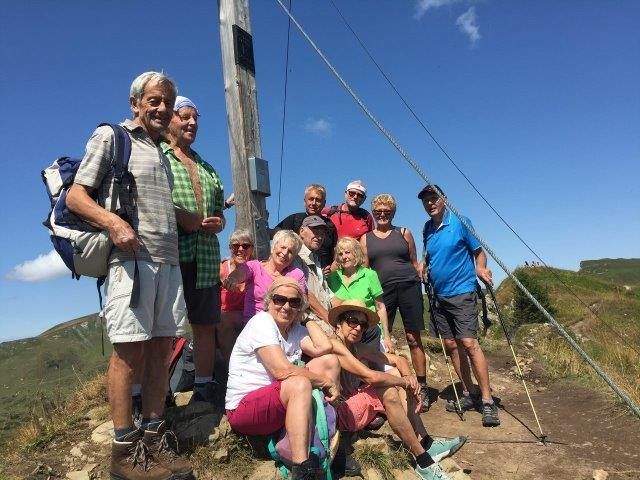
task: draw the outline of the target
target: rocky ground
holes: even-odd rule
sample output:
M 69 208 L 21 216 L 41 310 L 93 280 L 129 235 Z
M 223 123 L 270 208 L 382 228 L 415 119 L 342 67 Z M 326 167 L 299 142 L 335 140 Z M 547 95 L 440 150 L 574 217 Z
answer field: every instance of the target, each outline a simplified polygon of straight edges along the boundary
M 510 354 L 505 351 L 490 355 L 493 393 L 500 401 L 501 427 L 483 428 L 479 412 L 466 412 L 463 419 L 444 410 L 447 401 L 453 397 L 446 366 L 437 355 L 430 365 L 432 408 L 422 416 L 431 435 L 446 437 L 465 435 L 468 439 L 466 444 L 454 457 L 443 462 L 445 468 L 454 479 L 528 480 L 547 478 L 562 480 L 589 479 L 640 479 L 640 421 L 606 395 L 584 386 L 575 381 L 550 381 L 526 349 L 520 358 L 546 443 L 539 441 L 540 432 Z M 16 478 L 89 480 L 108 477 L 108 471 L 112 424 L 105 420 L 106 408 L 98 408 L 86 414 L 86 435 L 81 438 L 58 438 L 40 451 L 21 457 L 20 465 L 12 465 L 7 471 Z M 175 431 L 184 446 L 192 452 L 195 444 L 204 445 L 209 463 L 198 472 L 199 479 L 244 478 L 255 480 L 277 478 L 277 472 L 272 461 L 247 459 L 234 443 L 229 441 L 228 425 L 221 414 L 207 405 L 198 404 L 185 406 L 188 396 L 178 399 L 179 406 L 170 411 Z M 392 434 L 386 425 L 381 430 L 357 442 L 356 449 L 364 445 L 396 455 Z M 415 478 L 411 469 L 399 470 L 391 470 L 391 478 L 406 479 Z M 364 469 L 364 478 L 370 480 L 385 478 L 371 467 Z M 245 462 L 239 469 L 230 468 L 235 462 Z

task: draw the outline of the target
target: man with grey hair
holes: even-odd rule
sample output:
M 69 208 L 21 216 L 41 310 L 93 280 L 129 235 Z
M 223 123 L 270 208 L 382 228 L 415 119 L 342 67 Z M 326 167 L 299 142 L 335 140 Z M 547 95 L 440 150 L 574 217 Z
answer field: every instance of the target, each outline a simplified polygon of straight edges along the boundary
M 299 234 L 303 244 L 294 263 L 304 274 L 308 290 L 308 297 L 310 312 L 308 317 L 318 322 L 325 333 L 330 336 L 334 331 L 328 322 L 328 311 L 331 307 L 331 300 L 333 293 L 327 285 L 317 253 L 323 243 L 327 230 L 327 225 L 324 219 L 317 215 L 311 215 L 303 219 Z
M 321 213 L 326 203 L 326 190 L 324 186 L 314 183 L 307 186 L 304 193 L 304 201 L 305 211 L 292 214 L 287 217 L 277 224 L 272 231 L 272 236 L 276 231 L 286 229 L 291 230 L 299 234 L 302 225 L 302 221 L 308 216 L 315 215 L 321 217 L 326 223 L 327 227 L 323 241 L 319 248 L 316 250 L 316 254 L 325 273 L 329 273 L 329 269 L 334 259 L 334 250 L 338 237 L 336 230 L 332 222 Z
M 131 140 L 131 154 L 128 166 L 131 179 L 131 189 L 120 187 L 117 200 L 118 210 L 112 212 L 110 208 L 114 174 L 111 164 L 114 141 L 113 130 L 107 126 L 98 127 L 88 142 L 85 154 L 68 195 L 67 204 L 70 210 L 108 233 L 113 244 L 105 287 L 107 299 L 104 309 L 107 332 L 113 348 L 108 374 L 108 394 L 115 433 L 110 470 L 111 478 L 132 480 L 143 479 L 166 480 L 192 476 L 192 465 L 165 447 L 172 436 L 166 429 L 163 416 L 172 337 L 183 334 L 186 312 L 178 254 L 178 234 L 171 193 L 173 182 L 169 162 L 159 147 L 160 136 L 166 129 L 172 117 L 177 90 L 174 82 L 162 73 L 146 71 L 132 82 L 129 101 L 134 118 L 121 123 Z M 143 419 L 140 430 L 132 424 L 131 399 L 132 380 L 142 368 L 142 389 Z

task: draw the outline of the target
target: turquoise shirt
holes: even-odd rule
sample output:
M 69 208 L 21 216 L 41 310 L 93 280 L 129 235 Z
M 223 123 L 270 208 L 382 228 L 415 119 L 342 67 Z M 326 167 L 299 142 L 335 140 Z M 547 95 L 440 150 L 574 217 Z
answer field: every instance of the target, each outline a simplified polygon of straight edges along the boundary
M 423 246 L 428 254 L 431 278 L 436 295 L 447 297 L 474 292 L 476 287 L 476 276 L 474 258 L 474 252 L 482 246 L 470 233 L 457 217 L 447 209 L 440 226 L 435 229 L 431 220 L 426 222 L 423 232 Z M 463 217 L 468 224 L 473 226 L 468 218 Z
M 345 284 L 341 269 L 332 272 L 327 278 L 327 283 L 332 292 L 339 298 L 343 300 L 351 300 L 355 299 L 362 300 L 370 310 L 376 312 L 375 299 L 380 296 L 383 292 L 377 273 L 372 269 L 360 266 L 358 269 L 355 276 L 349 285 Z

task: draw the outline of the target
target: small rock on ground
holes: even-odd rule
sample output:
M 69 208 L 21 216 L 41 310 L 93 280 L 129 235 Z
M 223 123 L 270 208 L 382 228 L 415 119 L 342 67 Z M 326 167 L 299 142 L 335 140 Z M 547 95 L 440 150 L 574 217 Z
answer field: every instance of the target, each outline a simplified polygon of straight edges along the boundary
M 605 470 L 599 469 L 593 471 L 593 480 L 607 480 L 608 476 L 609 476 L 607 472 Z
M 76 471 L 68 472 L 66 475 L 66 479 L 71 480 L 91 480 L 88 472 L 84 470 L 80 471 Z
M 100 445 L 106 445 L 111 443 L 114 437 L 113 423 L 112 421 L 108 421 L 103 423 L 94 429 L 91 435 L 91 440 L 96 443 Z

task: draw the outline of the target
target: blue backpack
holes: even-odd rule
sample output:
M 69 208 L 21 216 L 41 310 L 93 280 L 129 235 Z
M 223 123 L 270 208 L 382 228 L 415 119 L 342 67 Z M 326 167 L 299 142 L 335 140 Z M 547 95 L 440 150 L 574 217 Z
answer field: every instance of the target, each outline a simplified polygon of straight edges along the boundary
M 62 157 L 54 161 L 52 165 L 41 172 L 50 202 L 50 211 L 43 223 L 50 233 L 50 238 L 55 249 L 71 272 L 73 278 L 79 279 L 81 275 L 97 278 L 99 287 L 107 273 L 109 257 L 112 249 L 112 243 L 108 233 L 86 222 L 68 209 L 66 202 L 67 194 L 74 181 L 76 173 L 81 163 L 81 159 Z M 110 168 L 114 172 L 110 211 L 123 216 L 127 207 L 122 208 L 128 201 L 132 184 L 132 176 L 128 169 L 128 165 L 131 152 L 131 141 L 128 133 L 122 126 L 104 123 L 98 126 L 109 126 L 113 129 L 114 137 L 113 155 Z M 99 198 L 97 188 L 93 199 L 105 208 L 104 199 Z M 120 202 L 121 209 L 115 210 Z

